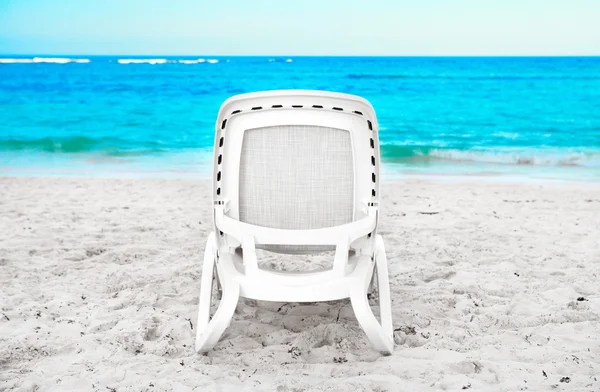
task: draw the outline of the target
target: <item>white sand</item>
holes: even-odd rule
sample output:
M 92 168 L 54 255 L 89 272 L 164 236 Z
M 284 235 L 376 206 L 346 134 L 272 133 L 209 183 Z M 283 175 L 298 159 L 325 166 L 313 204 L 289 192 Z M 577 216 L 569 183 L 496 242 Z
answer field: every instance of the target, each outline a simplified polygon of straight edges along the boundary
M 35 391 L 77 390 L 88 391 L 392 391 L 463 390 L 492 391 L 543 390 L 600 391 L 600 186 L 581 184 L 514 184 L 477 181 L 466 183 L 414 180 L 385 184 L 381 230 L 389 257 L 397 345 L 394 354 L 386 358 L 371 350 L 346 301 L 316 304 L 284 304 L 242 300 L 230 328 L 215 350 L 204 356 L 195 354 L 193 347 L 203 243 L 211 228 L 209 183 L 180 180 L 153 180 L 0 178 L 0 390 Z M 281 268 L 280 258 L 270 256 L 266 262 Z M 322 257 L 306 257 L 299 259 L 321 262 Z

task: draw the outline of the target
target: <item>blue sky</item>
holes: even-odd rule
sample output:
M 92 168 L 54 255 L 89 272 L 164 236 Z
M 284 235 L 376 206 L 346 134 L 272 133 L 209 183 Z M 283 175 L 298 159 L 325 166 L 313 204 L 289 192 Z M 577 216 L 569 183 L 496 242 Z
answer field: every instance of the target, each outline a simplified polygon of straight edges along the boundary
M 366 1 L 348 0 L 212 0 L 0 0 L 0 54 L 44 54 L 251 55 L 600 55 L 600 0 L 370 0 Z

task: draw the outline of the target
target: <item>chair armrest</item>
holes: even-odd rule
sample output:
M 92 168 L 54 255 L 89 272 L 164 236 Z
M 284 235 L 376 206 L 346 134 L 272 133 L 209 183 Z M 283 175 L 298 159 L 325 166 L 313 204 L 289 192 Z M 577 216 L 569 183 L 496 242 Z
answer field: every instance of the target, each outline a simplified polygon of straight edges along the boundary
M 225 207 L 222 205 L 215 205 L 215 223 L 218 229 L 231 236 L 241 243 L 244 239 L 244 237 L 249 235 L 253 237 L 256 244 L 267 245 L 337 245 L 346 241 L 350 244 L 357 239 L 370 233 L 375 229 L 377 221 L 377 207 L 369 207 L 367 216 L 359 220 L 347 224 L 319 229 L 303 230 L 295 230 L 277 229 L 254 225 L 242 222 L 231 218 L 225 215 Z

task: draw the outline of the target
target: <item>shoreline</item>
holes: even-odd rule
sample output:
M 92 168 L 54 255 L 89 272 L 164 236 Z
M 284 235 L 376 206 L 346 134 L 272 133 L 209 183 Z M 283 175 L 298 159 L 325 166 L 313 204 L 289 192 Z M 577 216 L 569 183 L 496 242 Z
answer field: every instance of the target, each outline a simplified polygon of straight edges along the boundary
M 455 183 L 477 181 L 481 181 L 493 183 L 507 183 L 520 184 L 524 183 L 543 184 L 549 183 L 564 184 L 588 184 L 592 186 L 600 186 L 600 175 L 596 178 L 571 178 L 563 176 L 549 177 L 541 177 L 523 174 L 512 173 L 476 172 L 449 173 L 441 171 L 421 172 L 412 171 L 387 173 L 384 168 L 382 175 L 382 184 L 386 184 L 414 180 L 419 180 L 437 182 L 451 182 Z M 0 178 L 28 178 L 103 179 L 108 180 L 112 179 L 143 180 L 176 180 L 211 181 L 212 174 L 210 170 L 205 171 L 151 170 L 123 170 L 90 172 L 85 170 L 77 171 L 69 170 L 46 173 L 41 172 L 37 169 L 25 170 L 14 172 L 3 170 L 0 165 Z
M 116 178 L 186 178 L 199 179 L 203 177 L 210 178 L 212 172 L 213 158 L 211 149 L 192 149 L 188 150 L 166 152 L 155 155 L 108 155 L 93 153 L 45 153 L 33 154 L 9 152 L 0 157 L 0 176 L 29 177 L 93 177 Z M 506 162 L 492 162 L 461 160 L 444 160 L 422 156 L 427 160 L 420 162 L 409 159 L 403 162 L 392 157 L 382 158 L 381 175 L 384 182 L 394 181 L 406 178 L 436 178 L 440 180 L 470 178 L 507 182 L 600 182 L 600 166 L 586 165 L 553 165 L 541 163 L 513 164 Z

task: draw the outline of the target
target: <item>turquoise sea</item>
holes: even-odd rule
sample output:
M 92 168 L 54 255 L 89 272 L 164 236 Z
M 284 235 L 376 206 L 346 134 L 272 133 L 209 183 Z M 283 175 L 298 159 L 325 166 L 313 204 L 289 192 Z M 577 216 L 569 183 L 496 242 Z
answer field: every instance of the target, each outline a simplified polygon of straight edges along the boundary
M 231 95 L 252 91 L 276 89 L 320 89 L 361 95 L 371 101 L 378 113 L 385 177 L 393 178 L 409 174 L 464 175 L 554 179 L 600 180 L 600 57 L 505 58 L 465 57 L 271 57 L 57 56 L 22 56 L 0 55 L 0 175 L 164 176 L 208 178 L 215 120 L 220 104 Z

